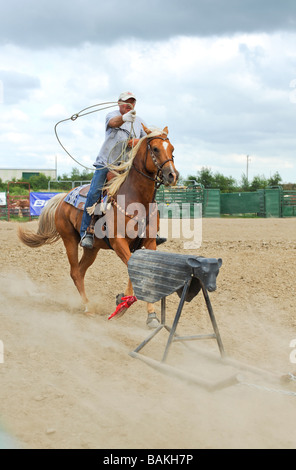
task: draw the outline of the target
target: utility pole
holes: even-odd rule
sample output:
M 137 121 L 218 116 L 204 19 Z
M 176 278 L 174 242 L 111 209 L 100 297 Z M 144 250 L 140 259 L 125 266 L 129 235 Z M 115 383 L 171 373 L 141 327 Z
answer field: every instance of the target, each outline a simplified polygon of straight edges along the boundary
M 55 179 L 57 182 L 57 155 L 55 155 Z
M 247 172 L 246 173 L 247 181 L 248 183 L 248 178 L 249 166 L 249 162 L 250 158 L 248 154 L 247 156 Z

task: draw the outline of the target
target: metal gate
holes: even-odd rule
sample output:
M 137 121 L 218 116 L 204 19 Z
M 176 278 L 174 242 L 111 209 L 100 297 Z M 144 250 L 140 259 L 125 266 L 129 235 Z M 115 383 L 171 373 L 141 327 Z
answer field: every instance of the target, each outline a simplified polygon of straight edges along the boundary
M 156 202 L 158 203 L 160 211 L 160 218 L 164 213 L 169 218 L 174 218 L 174 208 L 178 207 L 177 211 L 178 216 L 188 218 L 188 205 L 190 209 L 190 217 L 195 218 L 195 204 L 202 204 L 203 200 L 203 187 L 199 185 L 185 187 L 177 186 L 172 188 L 168 188 L 161 186 L 158 190 L 156 194 Z M 169 212 L 166 210 L 160 210 L 163 209 L 169 208 L 169 206 L 173 209 Z M 184 214 L 182 214 L 182 207 L 183 203 L 187 207 L 183 206 Z
M 19 217 L 28 217 L 31 221 L 30 206 L 30 183 L 24 182 L 9 182 L 7 186 L 7 220 L 9 221 L 12 216 Z M 27 185 L 28 194 L 20 194 L 18 195 L 11 192 L 13 185 Z
M 226 193 L 221 193 L 221 214 L 233 215 L 246 214 L 258 214 L 263 211 L 262 208 L 262 196 L 265 196 L 258 191 L 256 192 L 248 192 Z
M 254 192 L 223 193 L 221 195 L 221 214 L 236 215 L 254 214 L 260 217 L 268 218 L 273 217 L 282 217 L 282 192 L 280 188 L 273 188 L 269 189 L 261 189 Z
M 288 191 L 283 191 L 281 196 L 282 216 L 285 217 L 296 217 L 296 190 L 290 190 Z
M 277 217 L 281 217 L 281 193 L 280 189 L 265 189 L 264 193 L 265 195 L 265 216 L 266 218 Z

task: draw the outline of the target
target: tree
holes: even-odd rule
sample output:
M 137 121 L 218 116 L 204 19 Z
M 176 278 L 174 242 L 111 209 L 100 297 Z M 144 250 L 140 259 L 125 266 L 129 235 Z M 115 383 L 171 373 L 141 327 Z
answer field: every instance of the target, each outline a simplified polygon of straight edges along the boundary
M 214 183 L 214 176 L 212 172 L 211 168 L 206 167 L 202 167 L 201 170 L 198 171 L 198 175 L 197 182 L 201 184 L 206 188 L 208 189 L 213 187 Z
M 215 172 L 212 188 L 216 188 L 221 190 L 221 192 L 233 192 L 237 189 L 236 180 L 231 176 L 228 177 L 218 172 L 216 174 Z
M 203 167 L 198 171 L 196 176 L 190 174 L 184 182 L 188 185 L 194 183 L 203 185 L 207 189 L 219 189 L 224 192 L 230 192 L 236 190 L 236 183 L 235 179 L 231 176 L 227 177 L 217 171 L 214 175 L 211 169 L 207 167 Z
M 264 189 L 268 186 L 268 182 L 264 175 L 257 175 L 256 177 L 255 175 L 250 186 L 250 190 L 252 191 L 256 191 L 259 189 Z
M 78 168 L 72 168 L 71 175 L 65 174 L 63 174 L 61 178 L 59 178 L 57 179 L 76 181 L 89 181 L 92 179 L 93 175 L 94 172 L 86 170 L 85 168 L 81 173 Z
M 50 181 L 50 177 L 46 177 L 45 174 L 41 173 L 38 175 L 32 175 L 29 179 L 30 187 L 34 190 L 38 190 L 47 189 L 48 187 L 48 182 Z
M 0 191 L 6 191 L 7 187 L 7 184 L 3 182 L 1 178 L 0 179 Z
M 72 181 L 79 180 L 80 178 L 80 174 L 79 169 L 76 168 L 72 168 L 71 176 L 68 178 L 71 179 Z
M 277 171 L 275 174 L 268 179 L 268 186 L 279 186 L 280 182 L 282 182 L 282 179 L 279 173 Z
M 250 191 L 250 184 L 246 175 L 243 172 L 242 176 L 241 185 L 241 191 L 247 192 Z
M 197 176 L 191 175 L 189 175 L 185 182 L 187 185 L 190 184 L 194 183 L 194 182 L 202 185 L 206 188 L 212 188 L 213 186 L 214 180 L 214 176 L 211 169 L 206 167 L 202 167 L 197 173 Z

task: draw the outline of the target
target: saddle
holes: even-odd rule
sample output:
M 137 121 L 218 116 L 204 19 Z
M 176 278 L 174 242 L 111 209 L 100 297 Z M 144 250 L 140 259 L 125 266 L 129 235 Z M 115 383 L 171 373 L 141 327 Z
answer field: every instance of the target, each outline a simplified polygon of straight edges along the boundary
M 90 188 L 90 184 L 87 184 L 82 186 L 73 189 L 68 193 L 64 201 L 72 205 L 76 208 L 82 211 L 84 210 L 84 208 L 87 196 Z M 107 174 L 106 181 L 108 182 L 115 176 L 113 172 L 109 171 Z
M 88 184 L 86 185 L 81 187 L 80 192 L 79 190 L 79 195 L 86 198 L 88 194 L 90 188 L 90 184 Z
M 79 210 L 83 211 L 85 206 L 87 196 L 90 188 L 90 183 L 82 186 L 72 189 L 67 195 L 64 200 L 64 201 L 73 206 Z M 94 234 L 94 230 L 96 221 L 101 217 L 101 215 L 97 215 L 93 213 L 91 216 L 91 220 L 89 225 L 86 231 L 91 234 Z M 143 241 L 140 237 L 136 237 L 133 244 L 131 248 L 131 252 L 133 252 L 138 249 L 139 249 Z M 110 181 L 116 175 L 112 172 L 110 170 L 107 174 L 106 181 Z M 105 236 L 104 239 L 109 248 L 113 249 L 110 244 L 109 240 L 107 236 Z

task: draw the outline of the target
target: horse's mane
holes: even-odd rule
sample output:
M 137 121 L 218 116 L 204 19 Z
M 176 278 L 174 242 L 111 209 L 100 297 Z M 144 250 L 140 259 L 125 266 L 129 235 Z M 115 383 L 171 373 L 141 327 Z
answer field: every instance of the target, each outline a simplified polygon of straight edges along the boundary
M 118 165 L 109 165 L 109 168 L 115 176 L 104 186 L 103 190 L 107 190 L 109 195 L 112 196 L 116 194 L 123 183 L 126 179 L 132 166 L 135 157 L 142 143 L 145 139 L 158 136 L 164 134 L 164 130 L 155 129 L 140 139 L 138 143 L 134 146 L 130 152 L 130 157 L 126 162 L 122 162 Z

